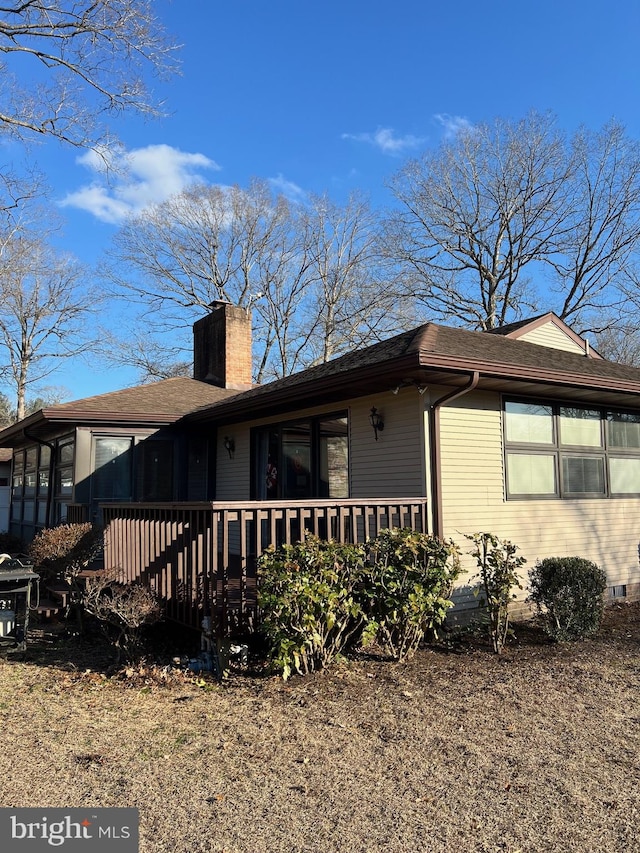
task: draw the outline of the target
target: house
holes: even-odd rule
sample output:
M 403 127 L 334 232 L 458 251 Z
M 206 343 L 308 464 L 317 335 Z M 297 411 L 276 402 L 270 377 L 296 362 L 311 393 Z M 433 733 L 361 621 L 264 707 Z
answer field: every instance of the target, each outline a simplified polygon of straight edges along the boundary
M 105 521 L 106 559 L 153 584 L 188 621 L 187 610 L 227 607 L 234 596 L 241 613 L 251 610 L 255 558 L 268 541 L 290 541 L 310 530 L 340 538 L 362 538 L 384 524 L 409 524 L 465 544 L 464 534 L 485 530 L 517 543 L 529 564 L 547 556 L 576 555 L 592 559 L 606 570 L 611 597 L 640 598 L 640 370 L 605 360 L 552 313 L 486 333 L 428 323 L 382 342 L 263 386 L 250 387 L 250 320 L 242 309 L 216 302 L 210 315 L 195 323 L 195 379 L 170 380 L 49 408 L 0 433 L 0 445 L 14 448 L 11 531 L 29 536 L 40 525 L 66 519 Z M 457 611 L 472 605 L 462 589 L 457 596 Z

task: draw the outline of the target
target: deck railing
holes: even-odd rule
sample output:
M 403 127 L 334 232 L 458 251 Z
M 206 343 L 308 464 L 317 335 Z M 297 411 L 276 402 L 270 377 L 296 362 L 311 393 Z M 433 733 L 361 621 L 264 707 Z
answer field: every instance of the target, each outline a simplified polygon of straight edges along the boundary
M 303 540 L 309 533 L 341 542 L 363 542 L 387 527 L 406 527 L 426 531 L 426 498 L 397 498 L 391 499 L 294 501 L 274 503 L 257 502 L 171 503 L 140 503 L 106 504 L 101 507 L 105 526 L 105 568 L 121 570 L 128 582 L 139 580 L 150 586 L 165 603 L 168 617 L 190 627 L 199 628 L 204 615 L 210 615 L 220 637 L 252 630 L 256 624 L 256 559 L 270 545 L 292 544 Z

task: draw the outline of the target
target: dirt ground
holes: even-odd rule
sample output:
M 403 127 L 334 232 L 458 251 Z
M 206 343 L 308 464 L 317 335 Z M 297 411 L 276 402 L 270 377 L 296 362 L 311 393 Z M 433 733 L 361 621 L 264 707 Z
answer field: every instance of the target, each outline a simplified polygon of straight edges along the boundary
M 516 638 L 501 657 L 494 656 L 483 639 L 471 638 L 419 651 L 413 660 L 401 666 L 371 655 L 345 661 L 325 673 L 289 681 L 234 671 L 223 684 L 172 668 L 142 666 L 116 677 L 105 674 L 105 658 L 79 641 L 33 645 L 24 661 L 0 660 L 0 806 L 100 807 L 129 805 L 140 808 L 141 852 L 299 853 L 367 852 L 548 853 L 629 853 L 640 848 L 640 604 L 611 606 L 598 636 L 583 643 L 552 645 L 534 625 L 516 626 Z

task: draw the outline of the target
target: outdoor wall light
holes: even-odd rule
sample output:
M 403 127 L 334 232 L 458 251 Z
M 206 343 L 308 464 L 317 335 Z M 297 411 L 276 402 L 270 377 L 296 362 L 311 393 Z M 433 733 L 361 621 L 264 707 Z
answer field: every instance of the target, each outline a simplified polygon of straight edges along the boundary
M 382 417 L 375 406 L 370 409 L 371 411 L 369 417 L 372 427 L 374 431 L 375 440 L 378 441 L 378 433 L 384 431 L 384 422 Z
M 235 443 L 234 439 L 227 436 L 225 436 L 224 441 L 224 446 L 228 453 L 231 460 L 234 456 L 235 450 Z

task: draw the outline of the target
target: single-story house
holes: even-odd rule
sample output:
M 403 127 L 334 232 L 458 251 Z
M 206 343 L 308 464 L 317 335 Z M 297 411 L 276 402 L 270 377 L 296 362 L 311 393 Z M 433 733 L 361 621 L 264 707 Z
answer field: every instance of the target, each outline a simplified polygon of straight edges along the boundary
M 309 530 L 345 538 L 360 538 L 382 524 L 410 524 L 456 541 L 467 551 L 464 535 L 484 530 L 515 542 L 530 565 L 547 556 L 577 555 L 594 560 L 607 572 L 610 597 L 640 598 L 640 369 L 607 361 L 552 313 L 485 333 L 428 323 L 392 338 L 262 386 L 251 387 L 251 320 L 245 310 L 220 302 L 194 326 L 194 378 L 168 380 L 47 408 L 0 433 L 0 446 L 13 448 L 11 532 L 30 538 L 39 527 L 67 519 L 105 522 L 107 560 L 150 582 L 168 599 L 180 598 L 183 616 L 192 605 L 206 612 L 208 596 L 224 606 L 235 579 L 240 610 L 251 609 L 252 563 L 267 541 L 289 541 Z M 458 609 L 471 605 L 471 596 L 458 594 Z

